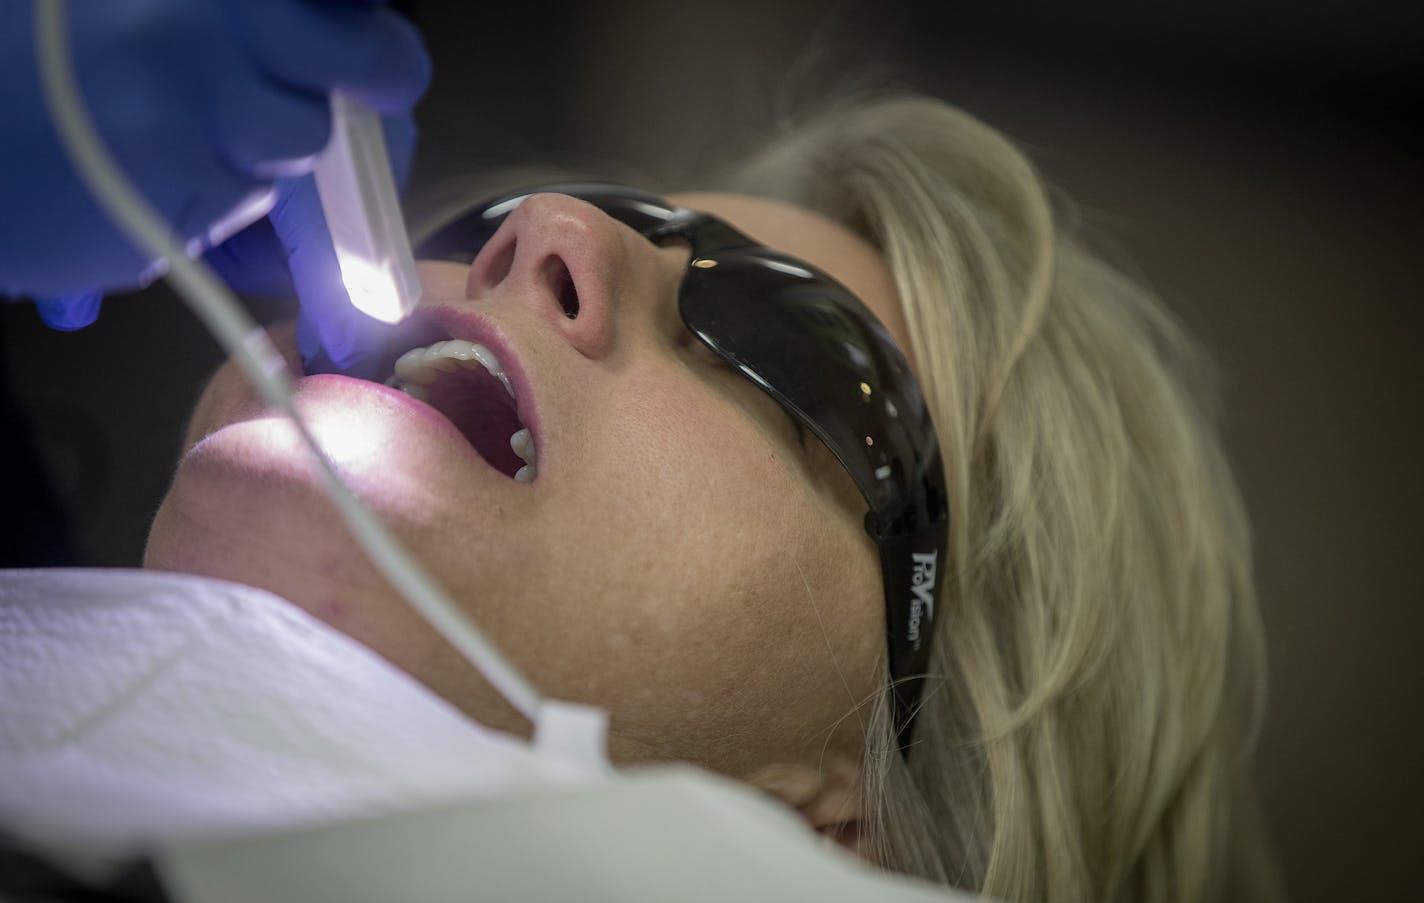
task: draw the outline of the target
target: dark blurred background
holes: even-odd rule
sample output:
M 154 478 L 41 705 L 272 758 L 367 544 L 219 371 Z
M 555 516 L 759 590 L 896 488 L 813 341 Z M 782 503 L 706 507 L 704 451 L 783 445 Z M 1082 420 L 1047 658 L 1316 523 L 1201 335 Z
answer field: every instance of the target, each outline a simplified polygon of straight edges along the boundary
M 709 3 L 551 1 L 534 4 L 419 4 L 416 10 L 436 63 L 433 87 L 419 114 L 422 136 L 412 190 L 428 190 L 443 175 L 485 166 L 553 162 L 597 170 L 626 165 L 667 182 L 764 131 L 781 109 L 831 86 L 873 81 L 920 88 L 966 108 L 1019 139 L 1051 181 L 1078 201 L 1090 226 L 1113 241 L 1214 351 L 1226 375 L 1228 442 L 1256 527 L 1261 595 L 1270 646 L 1272 691 L 1258 762 L 1261 793 L 1290 892 L 1296 900 L 1418 899 L 1424 791 L 1415 773 L 1424 739 L 1418 703 L 1424 671 L 1415 641 L 1424 625 L 1421 464 L 1420 289 L 1424 234 L 1419 81 L 1424 19 L 1419 6 L 1202 1 L 1170 8 L 1147 4 L 888 3 L 737 0 Z M 135 296 L 110 300 L 96 325 L 73 335 L 48 332 L 26 305 L 0 305 L 0 361 L 18 432 L 2 442 L 0 550 L 8 561 L 135 566 L 149 519 L 166 486 L 186 411 L 219 357 L 214 344 L 162 285 Z M 68 515 L 63 521 L 15 520 L 49 492 Z M 13 477 L 30 449 L 48 481 Z

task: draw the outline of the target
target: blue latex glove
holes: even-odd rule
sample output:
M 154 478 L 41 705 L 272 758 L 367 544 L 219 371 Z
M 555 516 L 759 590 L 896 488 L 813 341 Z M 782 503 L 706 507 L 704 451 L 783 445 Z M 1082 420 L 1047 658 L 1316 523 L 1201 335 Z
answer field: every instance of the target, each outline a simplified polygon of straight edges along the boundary
M 103 140 L 138 189 L 198 254 L 260 217 L 282 191 L 273 191 L 276 177 L 307 172 L 330 132 L 328 90 L 343 87 L 383 113 L 407 116 L 429 80 L 429 61 L 416 30 L 404 19 L 375 0 L 109 0 L 69 3 L 70 37 L 80 87 Z M 77 296 L 94 313 L 98 292 L 137 287 L 156 276 L 156 267 L 108 222 L 72 169 L 44 108 L 35 62 L 32 3 L 9 0 L 0 5 L 0 210 L 0 295 L 39 297 L 42 317 L 63 328 L 76 328 L 87 318 L 72 303 Z

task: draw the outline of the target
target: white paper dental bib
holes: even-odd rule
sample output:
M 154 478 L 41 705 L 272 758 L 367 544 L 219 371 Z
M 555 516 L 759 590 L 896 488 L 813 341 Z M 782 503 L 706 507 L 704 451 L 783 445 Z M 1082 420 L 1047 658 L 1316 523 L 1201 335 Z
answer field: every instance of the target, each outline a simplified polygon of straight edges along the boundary
M 124 856 L 174 837 L 188 839 L 302 824 L 505 791 L 523 781 L 546 783 L 576 776 L 573 769 L 535 755 L 523 741 L 481 727 L 366 648 L 265 591 L 223 581 L 159 572 L 111 570 L 0 571 L 0 827 L 40 847 L 102 858 Z
M 266 592 L 221 581 L 141 570 L 0 571 L 0 831 L 77 874 L 102 877 L 110 864 L 138 855 L 152 855 L 170 899 L 187 903 L 251 900 L 617 900 L 786 899 L 793 888 L 824 899 L 926 900 L 962 899 L 926 885 L 873 874 L 839 853 L 829 852 L 790 814 L 739 786 L 683 767 L 613 776 L 537 752 L 522 741 L 481 727 L 367 649 Z

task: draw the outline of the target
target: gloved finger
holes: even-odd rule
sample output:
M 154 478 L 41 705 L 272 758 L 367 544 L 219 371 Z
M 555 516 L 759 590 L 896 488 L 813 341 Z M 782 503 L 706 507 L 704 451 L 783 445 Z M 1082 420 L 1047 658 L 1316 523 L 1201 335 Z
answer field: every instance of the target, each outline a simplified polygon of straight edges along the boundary
M 297 294 L 287 262 L 285 249 L 278 237 L 270 219 L 264 217 L 205 254 L 205 260 L 234 291 L 240 294 L 266 298 L 291 298 Z
M 217 100 L 220 108 L 216 113 L 219 146 L 226 162 L 240 174 L 248 177 L 267 178 L 310 171 L 312 159 L 326 146 L 331 130 L 329 94 L 303 89 L 264 78 L 237 81 Z
M 277 204 L 270 215 L 277 235 L 287 252 L 288 265 L 301 307 L 298 334 L 299 346 L 305 361 L 323 350 L 337 369 L 351 369 L 380 346 L 382 325 L 363 314 L 350 304 L 312 175 L 283 180 L 279 183 Z
M 432 66 L 417 29 L 401 15 L 381 5 L 349 3 L 307 3 L 286 1 L 253 11 L 246 31 L 258 64 L 271 75 L 295 86 L 323 93 L 338 87 L 358 97 L 380 113 L 409 111 L 428 86 Z
M 37 312 L 46 325 L 59 331 L 73 331 L 92 324 L 98 317 L 102 301 L 102 294 L 98 292 L 80 294 L 60 297 L 40 298 L 36 300 Z
M 183 241 L 190 255 L 198 254 L 264 215 L 271 205 L 272 183 L 256 181 L 250 176 L 242 175 L 214 159 L 212 165 L 205 168 L 202 182 L 172 180 L 155 184 L 148 192 L 148 200 L 156 210 L 171 211 L 168 225 Z

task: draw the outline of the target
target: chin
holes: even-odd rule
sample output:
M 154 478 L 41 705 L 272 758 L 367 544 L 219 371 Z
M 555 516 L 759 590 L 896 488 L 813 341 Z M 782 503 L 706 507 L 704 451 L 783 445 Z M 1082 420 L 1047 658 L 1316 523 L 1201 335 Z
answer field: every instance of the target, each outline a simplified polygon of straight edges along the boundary
M 172 484 L 156 514 L 148 536 L 144 558 L 144 567 L 223 578 L 274 591 L 295 602 L 303 601 L 306 575 L 320 574 L 322 560 L 356 560 L 348 535 L 321 491 L 318 473 L 290 442 L 274 441 L 281 423 L 266 418 L 225 425 L 198 442 L 180 460 Z
M 464 664 L 460 656 L 387 584 L 348 533 L 316 484 L 300 480 L 253 479 L 253 471 L 235 467 L 222 455 L 243 431 L 225 434 L 220 429 L 187 455 L 150 528 L 144 556 L 143 567 L 227 580 L 268 591 L 320 621 L 354 639 L 482 723 L 514 734 L 524 730 L 522 718 Z

